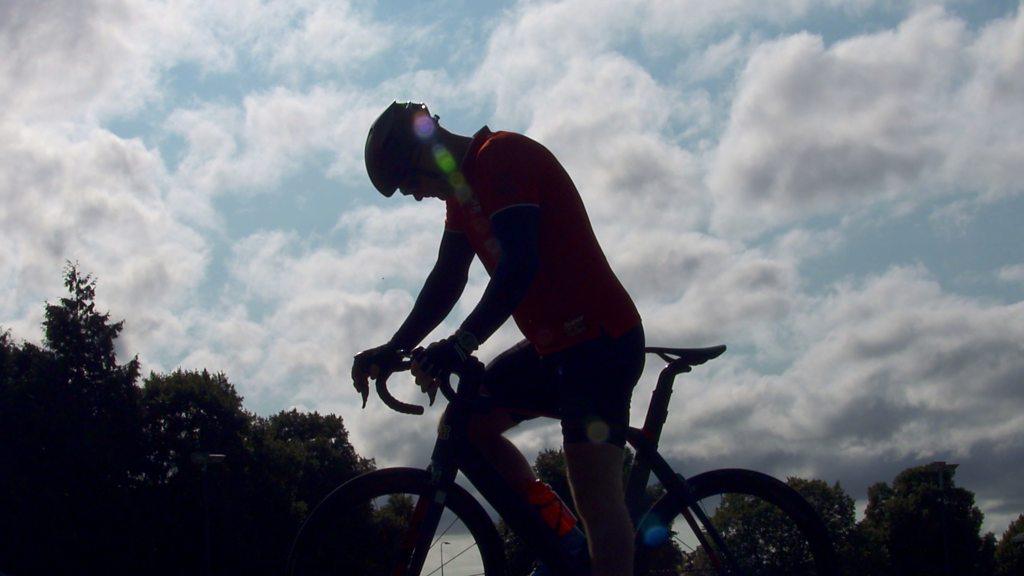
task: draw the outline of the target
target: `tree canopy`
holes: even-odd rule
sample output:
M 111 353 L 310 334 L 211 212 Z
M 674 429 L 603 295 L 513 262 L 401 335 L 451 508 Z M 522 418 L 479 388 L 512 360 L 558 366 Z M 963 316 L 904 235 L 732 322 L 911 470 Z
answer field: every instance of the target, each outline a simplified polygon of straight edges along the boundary
M 225 374 L 180 369 L 167 374 L 151 374 L 140 384 L 138 358 L 118 363 L 115 343 L 124 326 L 95 307 L 96 281 L 70 264 L 64 272 L 68 296 L 46 306 L 43 346 L 16 342 L 9 332 L 0 331 L 0 470 L 0 572 L 17 575 L 108 574 L 194 574 L 202 571 L 205 516 L 212 524 L 213 569 L 220 573 L 278 574 L 292 539 L 307 511 L 330 489 L 373 465 L 355 452 L 340 416 L 288 411 L 262 418 L 243 410 L 243 400 Z M 223 464 L 204 466 L 195 462 L 198 454 L 224 454 Z

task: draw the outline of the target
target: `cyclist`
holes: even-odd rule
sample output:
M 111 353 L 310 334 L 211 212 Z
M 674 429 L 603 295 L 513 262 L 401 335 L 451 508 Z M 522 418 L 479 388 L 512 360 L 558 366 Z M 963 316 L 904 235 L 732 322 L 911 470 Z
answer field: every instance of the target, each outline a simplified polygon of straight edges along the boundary
M 393 103 L 375 120 L 368 134 L 364 157 L 371 182 L 387 198 L 397 190 L 419 201 L 428 197 L 444 200 L 447 214 L 437 259 L 409 315 L 388 343 L 356 355 L 352 373 L 356 389 L 367 399 L 369 379 L 398 362 L 399 352 L 414 349 L 450 312 L 462 294 L 473 258 L 478 256 L 491 276 L 482 297 L 455 333 L 413 353 L 413 372 L 422 386 L 433 386 L 436 378 L 456 369 L 511 316 L 526 338 L 488 364 L 485 391 L 507 407 L 473 419 L 469 427 L 473 442 L 514 488 L 525 491 L 537 481 L 527 459 L 502 433 L 523 421 L 543 414 L 560 418 L 570 487 L 587 536 L 593 575 L 629 576 L 633 569 L 633 530 L 624 501 L 622 465 L 631 394 L 644 366 L 644 332 L 635 305 L 611 269 L 597 241 L 576 187 L 556 158 L 542 145 L 518 133 L 491 131 L 485 126 L 470 138 L 447 131 L 422 103 Z

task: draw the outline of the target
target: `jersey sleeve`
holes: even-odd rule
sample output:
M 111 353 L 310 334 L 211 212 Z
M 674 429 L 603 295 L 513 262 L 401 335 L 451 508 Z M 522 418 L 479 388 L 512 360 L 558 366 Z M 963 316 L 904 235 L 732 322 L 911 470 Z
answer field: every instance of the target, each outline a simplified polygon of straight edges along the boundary
M 505 209 L 515 206 L 540 206 L 540 194 L 537 186 L 531 175 L 531 161 L 527 149 L 511 139 L 501 139 L 497 142 L 489 143 L 481 153 L 482 159 L 486 164 L 486 178 L 484 184 L 487 189 L 485 194 L 481 194 L 481 200 L 485 212 L 488 218 Z

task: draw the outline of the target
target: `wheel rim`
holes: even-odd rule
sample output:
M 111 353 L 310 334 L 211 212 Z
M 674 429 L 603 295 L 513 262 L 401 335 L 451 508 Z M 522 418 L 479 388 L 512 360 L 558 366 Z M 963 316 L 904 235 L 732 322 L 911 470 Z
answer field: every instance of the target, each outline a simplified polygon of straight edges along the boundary
M 799 514 L 770 499 L 744 493 L 715 491 L 711 494 L 697 494 L 698 504 L 726 545 L 727 553 L 716 552 L 718 548 L 709 536 L 700 539 L 677 508 L 674 513 L 667 510 L 646 516 L 638 528 L 638 575 L 658 575 L 665 574 L 684 575 L 741 574 L 747 576 L 831 574 L 828 562 L 820 564 L 821 542 L 812 543 L 797 521 Z M 713 555 L 719 558 L 717 567 Z M 818 550 L 812 554 L 816 543 Z
M 412 523 L 413 513 L 422 496 L 414 493 L 397 493 L 365 498 L 356 503 L 349 502 L 326 510 L 319 510 L 312 521 L 304 530 L 292 560 L 292 574 L 299 576 L 362 574 L 369 576 L 395 576 L 399 574 L 410 574 L 401 569 L 402 544 Z M 445 508 L 418 576 L 475 576 L 484 574 L 484 566 L 479 547 L 465 523 L 449 509 Z
M 810 546 L 794 522 L 772 504 L 757 497 L 743 494 L 728 494 L 706 497 L 699 504 L 725 543 L 728 554 L 717 553 L 720 564 L 736 569 L 745 576 L 766 576 L 773 575 L 812 576 L 817 574 Z M 694 575 L 719 574 L 711 555 L 681 515 L 674 521 L 672 541 L 682 553 L 682 564 L 679 574 Z M 713 550 L 715 543 L 707 538 Z

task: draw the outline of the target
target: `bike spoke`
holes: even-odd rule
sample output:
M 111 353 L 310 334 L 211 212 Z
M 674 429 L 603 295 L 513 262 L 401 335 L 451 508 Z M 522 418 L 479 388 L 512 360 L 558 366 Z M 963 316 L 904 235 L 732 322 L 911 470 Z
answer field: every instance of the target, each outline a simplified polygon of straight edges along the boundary
M 685 548 L 690 552 L 696 552 L 698 548 L 695 548 L 678 537 L 674 536 L 673 539 L 680 545 Z
M 450 558 L 440 566 L 424 576 L 431 576 L 436 573 L 456 559 L 470 550 L 476 547 L 476 542 L 467 547 Z
M 428 549 L 432 549 L 452 527 L 459 519 L 456 515 L 452 521 L 445 529 L 440 535 L 438 535 Z

